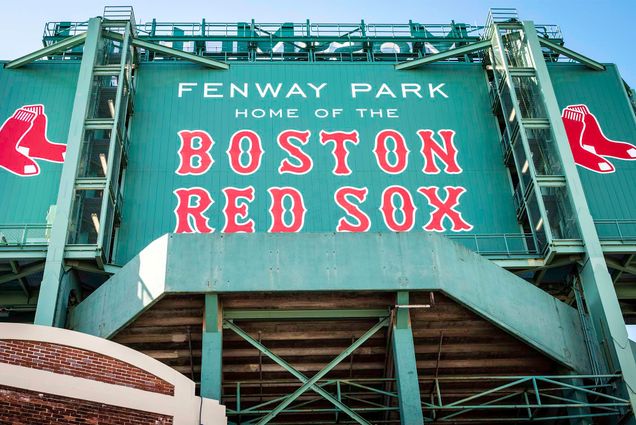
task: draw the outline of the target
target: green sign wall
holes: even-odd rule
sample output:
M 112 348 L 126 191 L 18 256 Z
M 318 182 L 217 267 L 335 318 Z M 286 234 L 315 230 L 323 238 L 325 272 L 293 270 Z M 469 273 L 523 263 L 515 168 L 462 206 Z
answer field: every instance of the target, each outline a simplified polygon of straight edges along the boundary
M 622 152 L 614 152 L 614 156 L 604 155 L 599 144 L 593 150 L 605 161 L 609 162 L 613 168 L 607 172 L 599 173 L 580 166 L 577 167 L 584 187 L 586 198 L 601 239 L 636 238 L 636 152 L 631 151 L 630 145 L 636 145 L 636 120 L 628 100 L 624 86 L 617 69 L 614 65 L 607 65 L 607 70 L 599 72 L 574 64 L 556 64 L 549 67 L 558 101 L 562 109 L 572 105 L 585 105 L 589 113 L 593 114 L 601 133 L 594 130 L 597 124 L 592 121 L 586 121 L 584 134 L 593 130 L 596 138 L 603 139 L 605 145 L 622 148 Z M 583 139 L 581 143 L 588 143 Z
M 61 63 L 40 63 L 30 65 L 18 70 L 6 70 L 0 66 L 0 95 L 3 100 L 0 104 L 0 122 L 4 122 L 0 130 L 0 193 L 2 197 L 2 208 L 0 208 L 0 225 L 15 224 L 46 224 L 48 208 L 56 202 L 64 152 L 74 95 L 79 64 Z
M 229 71 L 208 70 L 196 65 L 168 62 L 142 65 L 138 74 L 128 166 L 125 178 L 122 223 L 118 233 L 115 262 L 124 263 L 155 238 L 167 232 L 301 231 L 306 232 L 366 231 L 435 231 L 460 235 L 519 235 L 508 175 L 502 163 L 498 132 L 491 112 L 484 71 L 479 64 L 434 65 L 418 71 L 396 72 L 391 64 L 303 64 L 277 63 L 233 64 Z M 0 106 L 4 122 L 0 142 L 5 166 L 0 165 L 0 191 L 4 200 L 0 215 L 0 225 L 44 224 L 58 193 L 61 163 L 28 155 L 20 126 L 7 123 L 17 116 L 30 118 L 30 135 L 40 132 L 51 143 L 65 143 L 78 69 L 77 63 L 37 63 L 18 70 L 0 70 L 0 92 L 5 100 Z M 601 73 L 573 64 L 553 64 L 549 67 L 560 106 L 583 114 L 574 105 L 584 105 L 595 118 L 606 139 L 636 144 L 636 122 L 618 72 L 612 64 Z M 636 197 L 636 160 L 604 156 L 614 169 L 603 174 L 578 166 L 592 213 L 602 238 L 636 236 L 633 201 Z M 30 161 L 18 164 L 23 176 L 11 169 L 17 163 L 6 159 L 13 155 L 22 161 L 24 154 L 38 167 L 35 173 Z M 29 113 L 47 118 L 35 125 Z
M 116 261 L 123 264 L 151 241 L 165 232 L 274 231 L 330 232 L 341 231 L 436 231 L 463 234 L 519 234 L 507 171 L 503 164 L 496 122 L 490 110 L 485 73 L 479 64 L 434 65 L 422 71 L 396 72 L 391 64 L 281 64 L 269 63 L 233 64 L 229 71 L 215 71 L 188 64 L 143 64 L 138 75 L 135 108 Z

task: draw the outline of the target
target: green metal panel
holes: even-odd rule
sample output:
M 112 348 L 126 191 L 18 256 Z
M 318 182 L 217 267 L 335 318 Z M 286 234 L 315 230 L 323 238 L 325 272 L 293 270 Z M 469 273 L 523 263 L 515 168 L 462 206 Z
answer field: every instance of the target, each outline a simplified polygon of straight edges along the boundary
M 47 117 L 47 135 L 51 141 L 58 143 L 66 143 L 66 139 L 79 67 L 79 62 L 66 61 L 65 63 L 37 63 L 15 70 L 4 69 L 0 65 L 0 95 L 3 100 L 0 104 L 0 122 L 3 122 L 14 114 L 17 109 L 25 105 L 42 104 Z M 2 208 L 0 208 L 0 225 L 5 224 L 46 223 L 49 207 L 55 203 L 63 164 L 36 160 L 41 171 L 38 175 L 26 177 L 18 176 L 0 167 L 0 193 L 2 197 Z
M 371 290 L 441 290 L 457 301 L 534 347 L 579 372 L 588 372 L 589 364 L 577 311 L 522 279 L 504 270 L 482 257 L 438 235 L 412 232 L 408 233 L 286 234 L 226 234 L 166 235 L 153 242 L 119 272 L 75 308 L 71 322 L 73 329 L 104 337 L 111 336 L 142 312 L 165 293 L 304 291 Z
M 560 108 L 573 104 L 585 104 L 596 117 L 606 136 L 611 139 L 624 141 L 636 145 L 636 122 L 617 69 L 614 65 L 607 65 L 607 70 L 602 72 L 593 71 L 581 65 L 571 64 L 552 64 L 549 69 Z M 636 185 L 636 161 L 631 161 L 608 158 L 617 170 L 613 173 L 599 174 L 581 167 L 577 167 L 581 179 L 592 216 L 596 220 L 636 220 Z M 607 225 L 596 225 L 601 238 L 615 235 L 617 228 L 608 223 Z M 632 237 L 636 236 L 636 223 L 624 228 Z
M 215 202 L 209 209 L 210 226 L 220 232 L 224 223 L 222 212 L 225 201 L 221 189 L 228 186 L 241 187 L 254 186 L 256 199 L 250 205 L 250 218 L 254 219 L 256 232 L 266 232 L 270 225 L 268 187 L 290 185 L 303 193 L 307 211 L 303 232 L 330 232 L 335 230 L 338 220 L 347 215 L 333 202 L 334 191 L 341 186 L 369 187 L 369 194 L 362 208 L 370 217 L 373 231 L 387 231 L 379 210 L 382 191 L 390 185 L 402 185 L 411 192 L 417 209 L 414 230 L 421 230 L 433 209 L 417 188 L 423 186 L 462 186 L 467 189 L 458 208 L 468 222 L 474 225 L 473 233 L 519 233 L 506 169 L 502 163 L 498 132 L 490 108 L 485 74 L 480 64 L 434 64 L 423 69 L 397 73 L 391 64 L 350 64 L 336 63 L 312 64 L 270 63 L 233 64 L 230 71 L 213 71 L 189 64 L 142 64 L 139 70 L 125 189 L 125 196 L 116 262 L 123 265 L 156 237 L 175 230 L 176 188 L 197 186 L 207 189 Z M 420 129 L 454 129 L 461 174 L 424 174 L 420 140 L 416 132 Z M 215 142 L 211 150 L 215 162 L 207 173 L 201 176 L 179 176 L 175 172 L 178 166 L 179 130 L 206 130 Z M 226 153 L 231 135 L 239 129 L 255 130 L 260 136 L 265 152 L 260 169 L 252 175 L 242 176 L 231 171 Z M 400 175 L 389 175 L 380 171 L 373 153 L 376 133 L 383 129 L 396 129 L 404 135 L 410 153 L 408 169 Z M 277 136 L 284 129 L 311 130 L 311 138 L 303 150 L 313 158 L 313 169 L 306 175 L 277 174 L 278 166 L 288 155 L 276 143 Z M 359 131 L 360 145 L 351 147 L 348 161 L 353 173 L 348 176 L 333 176 L 332 145 L 320 145 L 318 133 L 322 131 Z M 299 118 L 234 118 L 236 108 L 297 108 Z M 260 99 L 253 84 L 283 83 L 282 93 L 286 93 L 295 81 L 307 92 L 307 99 L 299 96 Z M 387 95 L 375 98 L 373 93 L 352 98 L 350 83 L 370 83 L 377 91 L 384 82 L 397 94 L 396 100 Z M 400 118 L 359 118 L 354 108 L 396 108 Z M 401 98 L 399 83 L 417 83 L 422 85 L 423 100 L 412 95 L 405 99 Z M 225 84 L 220 90 L 226 98 L 204 98 L 202 90 L 205 82 Z M 249 99 L 238 95 L 231 100 L 228 96 L 229 83 L 249 83 Z M 320 119 L 312 115 L 317 108 L 343 108 L 342 114 L 336 118 Z M 306 83 L 327 83 L 319 99 L 314 98 Z M 428 83 L 434 86 L 444 83 L 443 90 L 448 98 L 436 94 L 434 99 L 429 98 Z M 192 92 L 185 92 L 178 98 L 178 86 L 180 82 L 197 83 Z

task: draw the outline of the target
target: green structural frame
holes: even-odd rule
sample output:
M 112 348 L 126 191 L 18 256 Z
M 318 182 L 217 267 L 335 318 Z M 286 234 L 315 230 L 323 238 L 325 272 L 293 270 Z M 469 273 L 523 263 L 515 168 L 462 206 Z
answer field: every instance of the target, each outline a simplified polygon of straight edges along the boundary
M 435 412 L 480 408 L 469 400 L 462 406 L 446 406 L 441 402 L 427 405 L 419 392 L 419 383 L 431 377 L 418 376 L 410 317 L 411 308 L 410 295 L 413 291 L 441 291 L 501 328 L 555 360 L 574 373 L 588 376 L 592 369 L 587 354 L 588 347 L 577 311 L 524 280 L 502 269 L 488 260 L 439 235 L 405 233 L 401 234 L 282 234 L 222 235 L 216 234 L 166 235 L 152 243 L 72 312 L 69 326 L 76 330 L 104 337 L 112 336 L 167 294 L 205 293 L 205 310 L 202 351 L 201 395 L 218 399 L 222 393 L 222 332 L 234 332 L 285 369 L 307 389 L 332 403 L 337 411 L 353 419 L 363 413 L 347 407 L 345 398 L 329 393 L 322 373 L 316 381 L 296 371 L 281 358 L 241 329 L 239 320 L 279 320 L 341 318 L 391 318 L 383 327 L 390 326 L 395 376 L 396 392 L 386 396 L 397 400 L 403 424 L 419 423 Z M 390 291 L 396 294 L 396 305 L 389 311 L 383 309 L 293 310 L 224 310 L 219 307 L 219 296 L 232 292 L 309 291 Z M 260 420 L 270 420 L 278 414 L 299 408 L 293 399 L 282 398 L 275 401 L 279 409 L 273 403 L 240 410 L 242 415 L 257 415 Z M 618 415 L 628 403 L 618 395 L 618 400 L 611 415 Z M 257 262 L 247 267 L 243 259 L 246 255 Z M 511 299 L 525 300 L 520 304 L 506 303 Z M 306 276 L 305 282 L 288 276 Z M 391 405 L 373 408 L 391 410 Z M 602 389 L 614 384 L 600 383 Z M 327 270 L 339 270 L 336 275 Z M 325 257 L 324 252 L 336 253 Z
M 456 43 L 468 43 L 451 49 L 394 65 L 397 72 L 498 47 L 497 27 L 523 30 L 534 67 L 528 71 L 537 79 L 547 111 L 547 123 L 554 134 L 564 171 L 562 179 L 575 209 L 582 242 L 576 249 L 583 254 L 579 272 L 586 307 L 577 311 L 529 283 L 443 237 L 429 234 L 167 235 L 154 241 L 104 284 L 72 311 L 68 327 L 108 339 L 167 294 L 186 293 L 205 294 L 205 309 L 202 340 L 201 396 L 220 399 L 223 391 L 222 376 L 223 332 L 234 332 L 289 373 L 301 384 L 296 391 L 269 404 L 241 410 L 238 386 L 236 414 L 249 413 L 259 416 L 249 423 L 267 424 L 282 412 L 298 407 L 297 398 L 309 390 L 333 404 L 336 414 L 342 413 L 361 425 L 367 423 L 358 410 L 348 407 L 341 396 L 340 386 L 344 380 L 324 380 L 329 371 L 383 328 L 390 331 L 395 373 L 395 392 L 385 391 L 386 397 L 397 398 L 402 423 L 413 424 L 432 420 L 450 421 L 467 412 L 491 407 L 527 409 L 529 422 L 537 410 L 566 407 L 571 421 L 593 417 L 590 408 L 603 408 L 607 415 L 617 416 L 636 406 L 636 364 L 602 248 L 569 147 L 542 48 L 546 48 L 577 61 L 595 71 L 603 71 L 605 66 L 538 34 L 532 22 L 515 20 L 491 23 L 487 39 L 457 38 Z M 502 383 L 481 393 L 450 404 L 442 403 L 441 379 L 418 376 L 410 314 L 410 294 L 415 291 L 440 291 L 562 365 L 569 375 L 560 376 L 501 377 Z M 100 18 L 89 19 L 86 32 L 67 38 L 4 65 L 11 70 L 84 44 L 67 142 L 67 151 L 57 199 L 57 208 L 45 262 L 17 271 L 9 278 L 44 271 L 34 323 L 63 327 L 68 294 L 76 284 L 69 269 L 67 236 L 92 85 L 100 39 L 118 40 L 128 46 L 186 60 L 220 71 L 231 69 L 227 63 L 156 44 L 162 36 L 139 36 L 135 31 L 134 20 L 127 23 L 124 35 L 109 30 L 112 23 Z M 378 322 L 312 377 L 305 376 L 234 323 L 245 319 L 314 319 L 335 317 L 372 318 Z M 307 291 L 390 291 L 396 294 L 397 304 L 390 310 L 374 309 L 258 311 L 221 309 L 220 296 L 232 292 Z M 437 401 L 423 401 L 419 387 L 427 379 L 437 388 Z M 82 258 L 99 258 L 104 238 L 102 230 L 99 245 L 80 248 Z M 620 394 L 610 392 L 615 380 L 626 383 Z M 255 263 L 246 268 L 243 258 L 251 251 Z M 553 384 L 559 393 L 546 393 L 541 384 Z M 506 404 L 512 397 L 525 396 L 525 403 Z M 510 389 L 511 393 L 493 400 L 487 396 Z M 327 388 L 332 384 L 339 388 L 335 397 Z M 300 40 L 282 34 L 279 40 Z M 600 382 L 592 386 L 583 383 L 590 379 Z M 304 280 L 290 280 L 289 276 L 304 276 Z M 225 252 L 224 260 L 216 257 L 216 252 Z M 521 385 L 525 388 L 521 393 L 512 391 Z M 270 272 L 270 264 L 276 264 L 276 273 Z M 511 298 L 525 303 L 511 305 Z M 336 276 L 324 270 L 340 270 Z M 324 251 L 338 254 L 323 256 Z M 390 410 L 390 406 L 375 407 Z
M 62 309 L 67 307 L 62 300 L 66 298 L 71 289 L 66 277 L 64 266 L 64 255 L 75 188 L 75 184 L 86 117 L 88 113 L 93 72 L 101 30 L 101 18 L 91 18 L 89 22 L 89 27 L 85 38 L 83 55 L 78 78 L 75 97 L 67 141 L 67 150 L 62 172 L 56 205 L 56 216 L 52 227 L 45 267 L 38 300 L 38 306 L 36 310 L 35 323 L 40 325 L 59 326 L 62 322 Z M 28 62 L 18 60 L 17 64 L 9 61 L 8 67 L 24 65 Z M 37 52 L 31 55 L 31 60 L 37 59 L 41 55 Z
M 201 396 L 211 398 L 217 400 L 221 400 L 222 390 L 222 362 L 223 314 L 220 309 L 219 298 L 217 294 L 211 294 L 209 293 L 205 295 L 205 303 L 204 324 L 202 338 L 201 384 L 200 391 Z
M 636 364 L 629 340 L 625 324 L 612 280 L 606 265 L 603 251 L 597 231 L 586 200 L 582 184 L 569 145 L 557 100 L 543 55 L 541 44 L 533 23 L 529 21 L 523 21 L 523 29 L 526 35 L 550 121 L 556 140 L 559 153 L 563 164 L 567 187 L 572 199 L 585 248 L 585 256 L 580 273 L 586 304 L 591 316 L 601 329 L 595 329 L 599 343 L 606 344 L 611 347 L 610 358 L 606 359 L 611 371 L 620 371 L 624 377 L 627 393 L 633 410 L 636 410 Z
M 112 165 L 119 133 L 116 127 L 124 115 L 127 102 L 122 101 L 124 84 L 130 45 L 150 51 L 155 51 L 219 70 L 229 70 L 228 64 L 138 39 L 134 35 L 134 22 L 124 20 L 120 23 L 106 20 L 98 17 L 89 20 L 86 32 L 63 40 L 20 58 L 5 64 L 5 68 L 14 69 L 24 66 L 38 59 L 58 53 L 83 44 L 83 51 L 67 142 L 67 150 L 62 172 L 56 205 L 56 214 L 47 251 L 43 277 L 36 312 L 35 323 L 42 325 L 64 326 L 69 293 L 75 286 L 64 260 L 69 246 L 67 242 L 69 226 L 76 189 L 93 188 L 102 190 L 104 194 L 99 222 L 113 227 L 111 223 L 107 223 L 108 199 L 109 188 L 113 180 L 113 166 L 109 167 L 107 178 L 94 181 L 77 181 L 77 176 L 83 138 L 86 130 L 92 128 L 113 129 L 109 147 L 108 163 Z M 97 123 L 89 122 L 88 113 L 94 76 L 104 72 L 108 75 L 113 74 L 109 66 L 100 66 L 96 64 L 99 44 L 102 37 L 122 42 L 122 57 L 116 71 L 122 84 L 118 85 L 115 107 L 115 115 L 112 120 L 101 120 Z M 102 224 L 96 245 L 74 247 L 74 254 L 80 258 L 95 259 L 99 268 L 104 269 L 103 249 L 110 236 L 112 229 Z M 108 30 L 114 26 L 123 26 L 124 34 Z
M 565 183 L 571 196 L 585 249 L 585 255 L 580 272 L 588 309 L 592 317 L 601 329 L 595 329 L 600 343 L 612 346 L 609 358 L 605 359 L 610 370 L 622 372 L 626 382 L 626 387 L 632 407 L 636 407 L 636 365 L 612 279 L 607 269 L 603 249 L 586 200 L 581 182 L 570 150 L 557 101 L 545 61 L 542 47 L 546 47 L 581 63 L 592 70 L 601 71 L 606 69 L 604 65 L 538 35 L 533 23 L 529 21 L 519 22 L 494 23 L 495 30 L 498 26 L 523 29 L 534 64 L 534 72 L 541 87 L 541 93 L 547 109 L 550 127 L 554 133 L 564 170 Z M 396 70 L 407 70 L 468 53 L 490 48 L 493 41 L 488 39 L 413 61 L 396 64 Z M 512 89 L 513 105 L 519 105 Z M 546 219 L 546 214 L 541 204 L 542 216 Z M 535 191 L 540 186 L 534 185 Z

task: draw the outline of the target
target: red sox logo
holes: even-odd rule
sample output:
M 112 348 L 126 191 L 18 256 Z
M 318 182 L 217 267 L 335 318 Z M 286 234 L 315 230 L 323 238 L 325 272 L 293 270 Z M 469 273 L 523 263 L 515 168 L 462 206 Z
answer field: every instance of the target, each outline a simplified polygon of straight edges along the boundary
M 44 106 L 40 104 L 26 105 L 18 108 L 12 116 L 6 120 L 0 129 L 0 167 L 4 168 L 14 174 L 25 177 L 39 175 L 40 169 L 35 159 L 60 163 L 64 161 L 66 149 L 66 145 L 49 141 L 46 135 L 47 127 L 47 117 L 44 111 Z
M 598 173 L 613 173 L 615 169 L 612 163 L 604 157 L 609 157 L 624 160 L 636 160 L 636 146 L 625 142 L 608 139 L 603 132 L 594 114 L 592 114 L 586 105 L 580 104 L 578 105 L 570 105 L 563 109 L 562 118 L 574 159 L 576 164 Z

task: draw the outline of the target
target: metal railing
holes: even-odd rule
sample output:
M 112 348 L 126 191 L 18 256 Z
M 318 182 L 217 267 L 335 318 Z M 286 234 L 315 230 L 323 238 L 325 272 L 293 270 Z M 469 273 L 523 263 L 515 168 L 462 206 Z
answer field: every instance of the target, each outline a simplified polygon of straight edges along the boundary
M 623 243 L 636 243 L 636 219 L 600 219 L 594 221 L 599 237 L 600 241 L 619 241 Z
M 227 413 L 229 417 L 247 417 L 266 415 L 279 403 L 287 397 L 286 388 L 297 386 L 299 381 L 287 380 L 267 381 L 267 388 L 272 391 L 265 401 L 260 394 L 263 383 L 259 381 L 246 381 L 224 384 L 224 391 L 223 402 L 227 407 Z M 396 403 L 391 403 L 386 406 L 372 400 L 388 397 L 397 399 L 397 393 L 386 389 L 395 384 L 395 379 L 385 378 L 375 379 L 331 379 L 318 381 L 316 385 L 333 394 L 338 401 L 345 403 L 354 403 L 359 404 L 361 400 L 365 400 L 367 405 L 351 408 L 357 413 L 372 413 L 394 411 L 400 411 Z M 317 401 L 324 400 L 320 396 L 314 397 L 309 395 L 299 398 L 297 403 L 284 410 L 285 413 L 327 413 L 342 414 L 336 407 L 318 408 L 309 405 Z M 280 392 L 276 392 L 276 388 L 281 388 Z M 249 423 L 244 420 L 240 423 Z
M 51 225 L 47 224 L 15 224 L 13 225 L 0 225 L 0 247 L 11 246 L 25 246 L 48 245 L 50 235 Z
M 404 24 L 368 24 L 363 21 L 356 23 L 319 23 L 309 22 L 263 23 L 252 20 L 243 22 L 220 22 L 208 23 L 204 19 L 199 22 L 159 22 L 155 20 L 136 24 L 132 6 L 115 6 L 104 8 L 104 19 L 110 31 L 122 33 L 122 21 L 134 22 L 133 30 L 140 39 L 174 48 L 178 50 L 222 60 L 239 61 L 354 61 L 403 62 L 488 38 L 488 27 L 452 22 L 448 24 L 426 24 L 410 21 Z M 89 22 L 58 21 L 46 23 L 42 41 L 47 46 L 87 31 Z M 545 37 L 561 41 L 561 31 L 557 25 L 537 25 L 537 31 Z M 53 59 L 75 59 L 81 57 L 82 50 L 80 46 L 49 58 Z M 505 8 L 489 17 L 489 22 L 511 16 Z M 161 54 L 145 55 L 141 54 L 140 59 L 146 61 L 164 59 Z M 482 62 L 481 54 L 469 54 L 469 62 Z M 452 57 L 445 61 L 464 61 L 465 57 L 458 58 Z
M 514 422 L 547 421 L 555 421 L 567 419 L 615 416 L 621 416 L 630 406 L 629 400 L 609 394 L 614 392 L 621 375 L 607 375 L 518 376 L 462 377 L 434 378 L 422 380 L 422 384 L 430 388 L 430 402 L 423 402 L 424 413 L 437 422 L 468 423 L 489 423 L 500 420 L 514 413 Z M 456 396 L 453 389 L 459 384 L 471 384 L 481 389 L 473 394 L 466 392 Z M 470 417 L 470 413 L 478 413 L 477 417 Z
M 284 36 L 280 30 L 285 24 L 285 37 L 297 38 L 318 37 L 347 39 L 361 37 L 390 39 L 391 38 L 402 38 L 421 39 L 433 41 L 449 37 L 473 40 L 483 38 L 486 27 L 466 24 L 424 24 L 413 22 L 406 24 L 367 24 L 313 23 L 309 22 L 299 23 L 258 23 L 244 22 L 158 22 L 154 20 L 136 24 L 136 29 L 142 37 L 188 38 L 233 39 L 246 37 L 251 38 Z M 88 31 L 88 21 L 73 22 L 69 21 L 52 21 L 45 24 L 43 36 L 45 40 L 57 37 L 69 37 Z M 558 25 L 550 24 L 536 24 L 537 31 L 540 35 L 552 39 L 562 39 L 562 33 Z M 134 19 L 133 12 L 122 11 L 105 14 L 105 19 Z
M 629 408 L 629 400 L 611 395 L 622 378 L 620 374 L 602 375 L 514 376 L 484 376 L 419 378 L 423 413 L 427 420 L 436 422 L 467 423 L 503 421 L 525 422 L 536 421 L 554 421 L 577 418 L 620 416 Z M 321 380 L 315 383 L 353 411 L 363 416 L 383 414 L 382 423 L 401 423 L 398 416 L 400 395 L 396 392 L 396 378 L 376 378 L 372 379 L 337 379 Z M 287 398 L 289 389 L 299 385 L 298 381 L 287 380 L 265 381 L 244 381 L 224 384 L 223 404 L 227 406 L 228 417 L 243 424 L 256 423 Z M 307 394 L 283 410 L 280 414 L 334 414 L 334 421 L 348 418 L 335 406 L 315 404 L 323 400 L 320 396 Z M 267 394 L 261 391 L 267 387 Z
M 78 22 L 73 22 L 61 21 L 59 22 L 47 22 L 44 29 L 43 38 L 46 45 L 52 44 L 57 39 L 58 41 L 65 38 L 74 36 L 86 32 L 88 29 L 88 21 Z
M 108 20 L 123 21 L 129 21 L 135 25 L 135 19 L 134 10 L 132 6 L 105 6 L 103 10 L 103 18 Z
M 160 37 L 172 37 L 177 34 L 183 37 L 248 37 L 277 36 L 301 38 L 308 37 L 348 38 L 363 37 L 386 38 L 438 38 L 452 36 L 463 37 L 462 33 L 458 31 L 460 27 L 467 38 L 474 38 L 479 36 L 483 28 L 482 26 L 463 24 L 423 24 L 415 22 L 411 22 L 404 24 L 367 24 L 362 21 L 358 23 L 316 23 L 308 21 L 304 22 L 269 23 L 249 21 L 243 22 L 161 22 L 153 21 L 138 24 L 137 29 L 141 35 Z
M 507 258 L 525 256 L 531 256 L 535 257 L 540 254 L 537 249 L 534 237 L 531 233 L 526 234 L 520 233 L 518 234 L 447 234 L 446 236 L 450 239 L 481 255 L 499 258 Z
M 485 29 L 484 33 L 484 37 L 488 39 L 491 38 L 493 29 L 493 24 L 498 23 L 510 22 L 519 20 L 517 10 L 514 8 L 490 8 L 486 20 Z

